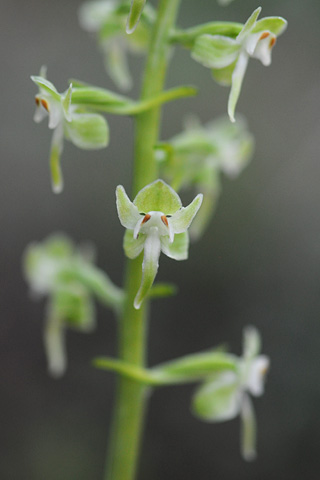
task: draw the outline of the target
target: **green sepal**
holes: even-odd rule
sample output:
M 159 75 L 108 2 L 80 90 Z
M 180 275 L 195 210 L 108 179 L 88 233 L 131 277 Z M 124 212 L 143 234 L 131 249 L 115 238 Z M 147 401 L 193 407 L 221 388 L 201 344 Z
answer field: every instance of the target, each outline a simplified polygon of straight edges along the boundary
M 116 189 L 116 202 L 117 210 L 120 222 L 125 228 L 130 229 L 134 229 L 135 226 L 139 217 L 139 212 L 136 206 L 132 203 L 127 195 L 123 186 L 119 185 Z
M 44 78 L 40 76 L 30 76 L 31 80 L 40 88 L 44 90 L 49 94 L 56 100 L 60 101 L 61 100 L 61 96 L 58 92 L 53 84 L 45 78 Z
M 149 292 L 149 298 L 153 299 L 171 297 L 177 294 L 178 289 L 176 285 L 169 283 L 163 283 L 159 282 L 154 284 L 151 288 Z
M 180 198 L 176 192 L 167 184 L 161 180 L 156 180 L 142 189 L 135 198 L 133 203 L 137 206 L 139 212 L 158 211 L 162 212 L 165 214 L 173 214 L 182 207 Z
M 137 257 L 142 251 L 144 247 L 144 244 L 146 236 L 145 235 L 140 233 L 138 238 L 134 238 L 133 235 L 133 230 L 126 230 L 124 237 L 123 244 L 124 251 L 126 256 L 130 259 L 133 259 Z
M 79 148 L 88 150 L 95 149 L 100 149 L 106 147 L 109 142 L 109 129 L 106 120 L 100 114 L 86 113 L 74 113 L 72 116 L 72 121 L 65 124 L 65 132 L 66 138 Z
M 275 35 L 278 36 L 284 32 L 287 27 L 287 22 L 284 18 L 275 16 L 273 17 L 266 17 L 261 19 L 257 21 L 252 31 L 252 33 L 256 33 L 262 31 L 269 31 Z
M 192 402 L 192 411 L 199 417 L 207 421 L 218 422 L 231 419 L 237 416 L 240 409 L 241 393 L 238 387 L 238 376 L 233 372 L 221 372 L 223 373 L 218 373 L 197 389 Z
M 130 11 L 127 22 L 126 29 L 127 34 L 130 34 L 134 32 L 139 22 L 146 0 L 132 0 Z
M 152 371 L 172 379 L 172 382 L 177 381 L 192 381 L 205 378 L 209 376 L 212 377 L 216 372 L 227 371 L 231 371 L 233 372 L 237 370 L 237 364 L 236 357 L 230 354 L 214 349 L 214 350 L 188 355 L 175 360 L 170 361 L 153 368 Z
M 163 237 L 161 242 L 162 246 L 162 251 L 170 258 L 174 259 L 178 261 L 186 260 L 188 258 L 189 240 L 189 236 L 188 232 L 184 232 L 174 235 L 174 240 L 171 244 L 168 237 Z
M 96 107 L 105 107 L 119 105 L 124 105 L 130 101 L 129 99 L 121 95 L 115 93 L 110 90 L 104 89 L 86 84 L 78 80 L 71 80 L 75 86 L 72 97 L 74 104 L 81 105 L 93 108 Z
M 258 7 L 251 15 L 246 22 L 242 29 L 237 38 L 237 39 L 240 43 L 247 34 L 252 32 L 252 30 L 256 24 L 258 16 L 259 16 L 261 11 L 261 7 Z
M 65 326 L 85 332 L 89 332 L 93 330 L 95 326 L 95 312 L 93 302 L 91 301 L 87 291 L 79 284 L 64 285 L 55 291 L 51 303 L 51 314 L 62 321 Z
M 227 67 L 235 61 L 241 47 L 234 39 L 225 36 L 217 35 L 212 36 L 207 34 L 199 36 L 196 40 L 191 54 L 192 58 L 206 67 L 218 69 Z
M 123 96 L 117 95 L 110 91 L 93 87 L 81 87 L 74 90 L 73 95 L 73 100 L 74 104 L 85 106 L 85 107 L 109 113 L 121 115 L 136 115 L 144 112 L 168 102 L 178 99 L 196 95 L 198 91 L 196 88 L 189 86 L 183 86 L 170 89 L 145 100 L 139 101 L 135 101 Z
M 240 23 L 230 22 L 210 22 L 201 25 L 184 30 L 175 30 L 171 33 L 170 37 L 171 43 L 177 43 L 181 44 L 187 48 L 193 48 L 195 42 L 198 37 L 205 34 L 216 35 L 221 35 L 226 36 L 232 38 L 236 38 L 240 32 L 244 25 Z
M 106 273 L 90 263 L 84 261 L 79 258 L 68 268 L 64 268 L 62 272 L 60 273 L 59 278 L 63 283 L 78 282 L 85 287 L 103 304 L 108 307 L 117 310 L 122 306 L 124 298 L 124 294 L 122 290 L 114 284 Z

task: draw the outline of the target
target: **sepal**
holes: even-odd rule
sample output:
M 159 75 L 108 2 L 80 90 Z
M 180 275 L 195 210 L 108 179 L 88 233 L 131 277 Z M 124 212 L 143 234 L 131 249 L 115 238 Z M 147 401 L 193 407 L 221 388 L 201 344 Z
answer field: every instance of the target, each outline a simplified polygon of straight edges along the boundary
M 146 0 L 132 0 L 131 5 L 130 12 L 127 21 L 126 30 L 127 34 L 132 34 L 135 30 L 139 22 Z

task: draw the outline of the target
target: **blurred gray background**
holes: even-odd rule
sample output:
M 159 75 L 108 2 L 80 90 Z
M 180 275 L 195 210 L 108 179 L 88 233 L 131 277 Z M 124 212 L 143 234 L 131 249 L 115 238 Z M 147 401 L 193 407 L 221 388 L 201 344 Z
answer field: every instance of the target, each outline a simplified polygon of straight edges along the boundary
M 320 2 L 316 0 L 261 0 L 262 16 L 281 15 L 288 19 L 289 27 L 276 46 L 271 67 L 265 68 L 257 61 L 250 62 L 237 110 L 246 116 L 257 141 L 254 160 L 237 181 L 223 180 L 223 192 L 216 215 L 204 239 L 190 249 L 190 261 L 180 263 L 161 257 L 159 279 L 178 282 L 179 296 L 153 304 L 150 331 L 149 361 L 151 365 L 227 341 L 235 353 L 241 353 L 242 328 L 248 324 L 255 324 L 263 335 L 263 351 L 271 357 L 272 366 L 264 397 L 255 401 L 258 420 L 258 460 L 250 465 L 242 461 L 239 452 L 239 420 L 213 426 L 200 422 L 189 413 L 190 399 L 194 387 L 170 387 L 155 392 L 151 399 L 138 480 L 245 479 L 317 480 L 320 468 L 320 384 L 319 361 L 320 339 L 320 188 L 320 129 L 319 34 Z M 42 341 L 43 303 L 31 302 L 21 271 L 21 258 L 24 248 L 30 241 L 43 239 L 53 231 L 66 231 L 75 241 L 90 240 L 97 246 L 99 264 L 120 286 L 124 262 L 121 247 L 123 231 L 117 219 L 114 200 L 115 187 L 120 183 L 130 190 L 133 128 L 131 119 L 110 116 L 111 142 L 107 150 L 87 153 L 66 142 L 63 157 L 65 190 L 59 197 L 51 193 L 47 160 L 51 135 L 45 122 L 39 126 L 32 121 L 36 89 L 28 77 L 46 63 L 48 76 L 62 92 L 71 76 L 102 86 L 114 88 L 106 76 L 94 40 L 79 28 L 77 18 L 78 0 L 2 0 L 0 22 L 1 94 L 1 165 L 0 214 L 1 218 L 0 413 L 0 480 L 101 480 L 114 392 L 114 376 L 92 369 L 89 361 L 98 354 L 115 355 L 116 333 L 115 320 L 111 313 L 99 309 L 98 330 L 92 335 L 68 334 L 69 368 L 64 378 L 57 381 L 48 377 Z M 178 49 L 170 70 L 167 87 L 185 83 L 199 85 L 201 94 L 195 99 L 179 101 L 165 107 L 162 137 L 167 138 L 181 130 L 184 115 L 193 110 L 204 122 L 226 111 L 228 91 L 212 82 L 209 71 L 191 60 L 188 52 Z M 214 19 L 244 21 L 258 4 L 251 0 L 236 0 L 227 8 L 219 7 L 214 0 L 183 0 L 179 22 L 184 27 Z M 142 60 L 131 58 L 131 65 L 135 72 L 136 86 L 133 95 L 138 96 Z

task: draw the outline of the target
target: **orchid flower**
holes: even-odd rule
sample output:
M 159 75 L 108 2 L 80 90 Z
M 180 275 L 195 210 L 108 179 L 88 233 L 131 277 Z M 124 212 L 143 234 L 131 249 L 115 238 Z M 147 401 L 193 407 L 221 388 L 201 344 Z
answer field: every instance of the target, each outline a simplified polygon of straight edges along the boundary
M 157 273 L 161 251 L 167 256 L 176 260 L 185 260 L 188 256 L 189 239 L 187 230 L 200 207 L 202 202 L 202 195 L 198 194 L 188 207 L 183 207 L 180 198 L 172 188 L 161 180 L 157 180 L 142 189 L 131 203 L 122 185 L 118 186 L 116 191 L 118 215 L 122 225 L 127 229 L 124 240 L 124 249 L 126 254 L 130 259 L 134 259 L 144 250 L 144 257 L 142 267 L 142 279 L 140 287 L 134 301 L 134 307 L 138 310 L 149 292 Z
M 133 35 L 124 35 L 126 20 L 126 14 L 122 8 L 123 3 L 118 0 L 98 0 L 86 2 L 82 5 L 79 11 L 79 20 L 81 25 L 86 31 L 94 33 L 97 35 L 101 51 L 103 52 L 106 71 L 114 83 L 122 90 L 129 90 L 132 86 L 132 78 L 129 69 L 127 57 L 127 52 L 133 52 L 137 53 L 145 51 L 147 47 L 150 27 L 149 23 L 154 21 L 154 13 L 151 7 L 145 10 L 146 14 L 143 16 L 149 20 L 140 24 L 139 29 L 135 31 Z M 132 33 L 136 28 L 142 9 L 138 17 L 135 16 L 136 12 L 136 6 L 133 1 L 126 27 L 134 21 L 135 23 L 127 33 Z
M 244 337 L 243 356 L 238 359 L 238 368 L 236 372 L 231 371 L 216 373 L 202 386 L 196 392 L 193 401 L 193 409 L 197 416 L 207 421 L 214 422 L 218 422 L 232 419 L 240 415 L 242 423 L 242 429 L 241 448 L 243 457 L 247 460 L 253 460 L 256 455 L 256 425 L 254 412 L 251 400 L 249 394 L 256 397 L 261 396 L 264 391 L 265 374 L 268 370 L 270 362 L 267 356 L 259 354 L 260 350 L 260 337 L 258 331 L 253 327 L 247 327 L 244 331 Z
M 237 177 L 248 164 L 252 156 L 254 142 L 244 118 L 240 117 L 236 124 L 231 124 L 229 119 L 225 116 L 202 126 L 198 119 L 193 117 L 186 123 L 185 130 L 164 143 L 157 146 L 156 154 L 160 169 L 163 175 L 177 191 L 192 188 L 203 193 L 204 197 L 201 209 L 191 226 L 190 233 L 192 240 L 200 237 L 207 226 L 215 209 L 221 190 L 221 172 L 231 178 Z
M 50 160 L 52 186 L 54 193 L 60 193 L 63 188 L 63 181 L 60 164 L 60 158 L 63 148 L 63 139 L 65 137 L 78 147 L 84 149 L 99 149 L 107 146 L 109 137 L 108 128 L 106 121 L 101 115 L 92 113 L 85 113 L 79 108 L 71 103 L 73 89 L 71 84 L 65 92 L 60 94 L 52 83 L 45 78 L 45 70 L 42 68 L 39 76 L 30 77 L 39 88 L 39 93 L 35 96 L 36 106 L 36 110 L 34 116 L 34 121 L 38 123 L 48 116 L 49 120 L 48 127 L 53 130 L 53 134 L 51 143 Z
M 48 297 L 46 321 L 44 332 L 44 341 L 49 373 L 56 377 L 60 377 L 65 371 L 67 363 L 65 340 L 65 332 L 68 327 L 85 333 L 90 332 L 95 328 L 96 323 L 93 296 L 99 298 L 105 305 L 116 309 L 122 303 L 122 292 L 111 281 L 107 275 L 94 266 L 92 248 L 84 248 L 76 249 L 71 241 L 65 235 L 57 234 L 51 236 L 42 243 L 33 243 L 28 246 L 24 255 L 24 274 L 34 298 Z
M 228 102 L 228 112 L 231 122 L 236 121 L 234 116 L 236 106 L 240 93 L 243 80 L 250 57 L 259 59 L 264 66 L 271 65 L 271 53 L 277 38 L 285 29 L 287 25 L 286 20 L 280 17 L 267 17 L 260 20 L 257 20 L 262 8 L 258 7 L 251 15 L 236 38 L 233 38 L 221 35 L 211 35 L 207 34 L 201 35 L 197 38 L 192 51 L 192 57 L 203 65 L 212 69 L 214 78 L 220 83 L 224 85 L 231 85 L 231 89 Z

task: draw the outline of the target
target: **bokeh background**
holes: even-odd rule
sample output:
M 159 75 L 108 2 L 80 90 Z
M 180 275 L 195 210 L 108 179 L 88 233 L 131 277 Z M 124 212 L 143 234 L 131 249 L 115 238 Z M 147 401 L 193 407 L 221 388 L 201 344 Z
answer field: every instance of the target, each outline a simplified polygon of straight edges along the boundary
M 319 34 L 320 2 L 316 0 L 260 0 L 264 16 L 281 15 L 288 19 L 289 27 L 276 46 L 271 67 L 265 68 L 257 61 L 250 62 L 238 108 L 246 117 L 256 140 L 254 160 L 237 181 L 223 180 L 223 192 L 215 217 L 203 240 L 191 248 L 190 261 L 180 263 L 161 257 L 159 279 L 177 281 L 180 290 L 176 298 L 153 303 L 150 331 L 149 363 L 154 364 L 227 341 L 233 352 L 240 353 L 243 326 L 255 324 L 263 335 L 263 351 L 271 356 L 272 365 L 265 396 L 255 402 L 259 429 L 257 461 L 249 464 L 242 461 L 239 452 L 239 420 L 217 425 L 202 423 L 190 414 L 190 399 L 194 387 L 171 387 L 156 391 L 151 399 L 138 480 L 241 479 L 315 480 L 319 478 L 320 414 L 320 218 L 320 129 Z M 99 264 L 120 286 L 124 263 L 121 246 L 123 230 L 117 219 L 114 200 L 115 186 L 121 183 L 130 191 L 133 127 L 131 119 L 110 117 L 111 143 L 107 150 L 87 153 L 65 142 L 63 158 L 65 190 L 59 197 L 51 193 L 47 160 L 51 135 L 45 123 L 38 125 L 32 122 L 36 89 L 28 77 L 46 63 L 48 75 L 60 91 L 64 90 L 70 76 L 113 89 L 105 73 L 94 40 L 79 28 L 77 17 L 80 0 L 2 0 L 0 22 L 1 92 L 0 147 L 1 151 L 0 202 L 1 233 L 0 392 L 0 480 L 101 480 L 113 400 L 114 380 L 113 375 L 92 369 L 89 361 L 98 354 L 115 355 L 116 333 L 115 320 L 109 312 L 98 309 L 98 330 L 90 335 L 68 333 L 69 368 L 65 377 L 57 381 L 47 376 L 42 337 L 44 304 L 31 301 L 21 270 L 21 258 L 24 248 L 30 241 L 43 239 L 54 231 L 65 231 L 76 241 L 90 240 L 97 246 Z M 228 90 L 213 83 L 209 71 L 192 61 L 188 53 L 178 48 L 166 86 L 188 83 L 200 86 L 200 95 L 195 99 L 179 101 L 165 107 L 162 134 L 164 139 L 180 131 L 184 116 L 192 110 L 205 122 L 225 112 Z M 219 7 L 213 0 L 183 0 L 179 24 L 185 27 L 213 19 L 244 21 L 258 4 L 251 0 L 236 0 L 227 8 Z M 134 57 L 131 61 L 137 85 L 132 95 L 138 95 L 142 61 Z

